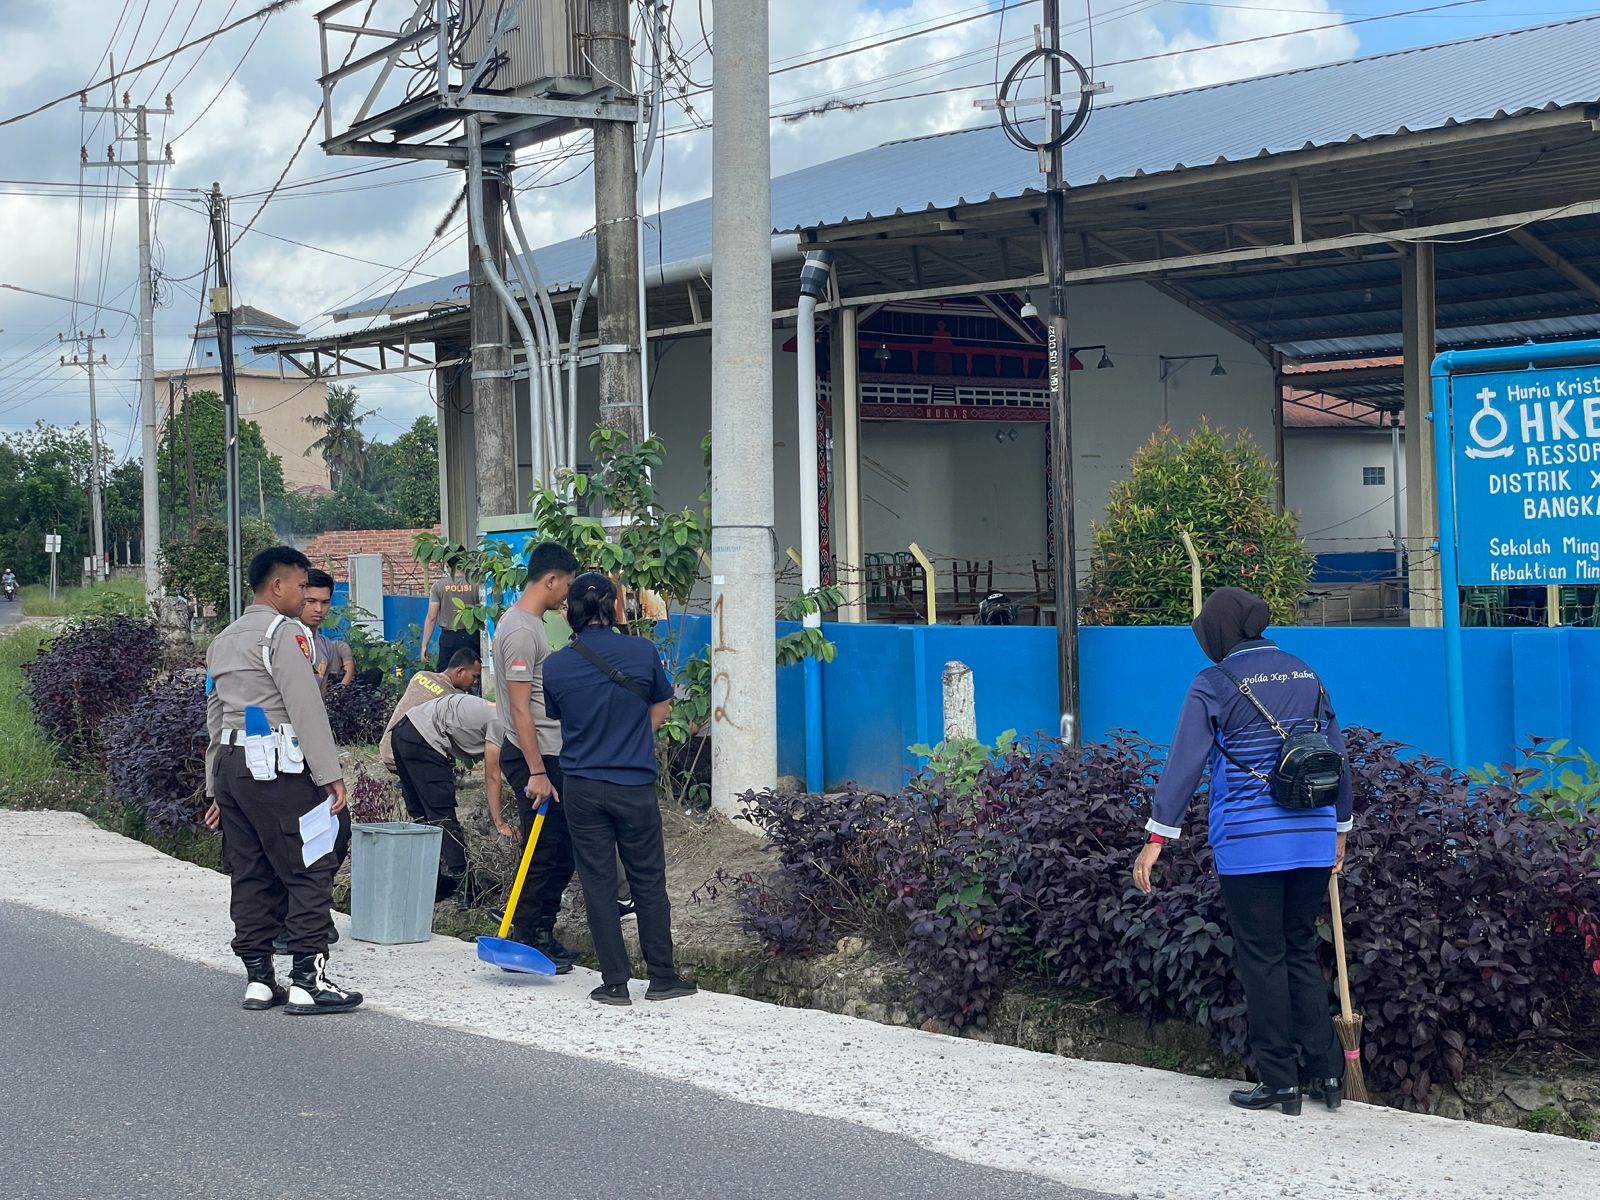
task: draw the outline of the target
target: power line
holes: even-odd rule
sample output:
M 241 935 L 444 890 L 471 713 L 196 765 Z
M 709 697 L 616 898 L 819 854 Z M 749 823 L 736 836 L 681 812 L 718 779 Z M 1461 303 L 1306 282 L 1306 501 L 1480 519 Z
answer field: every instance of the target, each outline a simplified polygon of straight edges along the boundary
M 188 50 L 211 41 L 247 24 L 251 21 L 270 16 L 295 4 L 299 0 L 274 0 L 245 16 L 223 26 L 212 32 L 185 43 L 166 53 L 133 66 L 124 68 L 114 76 L 96 81 L 13 116 L 0 120 L 0 127 L 12 125 L 72 100 L 100 86 L 114 83 L 116 78 L 162 63 Z

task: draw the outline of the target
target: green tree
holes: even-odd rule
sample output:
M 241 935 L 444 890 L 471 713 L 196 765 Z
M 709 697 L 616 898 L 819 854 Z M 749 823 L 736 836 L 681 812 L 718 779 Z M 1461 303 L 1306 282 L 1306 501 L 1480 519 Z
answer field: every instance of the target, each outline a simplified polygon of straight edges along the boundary
M 1134 457 L 1129 476 L 1112 487 L 1104 522 L 1094 527 L 1090 583 L 1084 617 L 1097 623 L 1131 625 L 1188 624 L 1192 618 L 1191 572 L 1180 534 L 1191 534 L 1200 560 L 1203 590 L 1232 586 L 1248 589 L 1268 601 L 1276 624 L 1293 623 L 1299 599 L 1309 583 L 1312 560 L 1297 532 L 1294 514 L 1276 511 L 1276 474 L 1273 466 L 1247 433 L 1230 440 L 1214 426 L 1204 423 L 1186 439 L 1163 427 Z
M 368 491 L 347 478 L 335 493 L 309 497 L 291 496 L 286 498 L 280 509 L 283 524 L 292 534 L 312 536 L 325 531 L 407 528 L 411 527 L 411 523 L 391 510 Z
M 417 419 L 410 429 L 388 444 L 376 441 L 367 444 L 364 455 L 363 485 L 406 525 L 431 526 L 439 520 L 439 486 L 437 445 L 438 431 L 434 418 L 425 415 Z
M 162 573 L 164 585 L 174 593 L 198 598 L 202 604 L 211 606 L 220 614 L 226 614 L 229 597 L 227 554 L 228 533 L 225 523 L 204 517 L 185 538 L 168 542 L 162 550 Z M 270 524 L 254 519 L 244 519 L 241 523 L 241 588 L 245 587 L 243 572 L 252 558 L 262 550 L 277 544 L 279 539 Z
M 141 461 L 130 459 L 117 466 L 105 481 L 102 505 L 108 543 L 123 541 L 139 542 L 142 536 L 143 522 L 143 470 Z
M 31 429 L 0 438 L 0 508 L 7 516 L 0 530 L 0 567 L 10 566 L 25 583 L 48 579 L 49 559 L 43 548 L 45 534 L 62 535 L 62 570 L 68 580 L 76 577 L 81 559 L 91 552 L 89 491 L 91 448 L 87 430 L 80 426 L 58 427 L 39 422 Z
M 180 513 L 179 527 L 189 526 L 188 459 L 192 452 L 195 478 L 195 518 L 225 519 L 226 477 L 223 404 L 215 392 L 199 391 L 188 395 L 186 409 L 169 422 L 158 451 L 159 481 L 163 496 L 163 511 Z M 282 459 L 268 449 L 258 424 L 241 420 L 239 428 L 239 451 L 242 511 L 253 511 L 258 479 L 269 506 L 275 510 L 284 495 Z
M 323 435 L 306 451 L 307 457 L 313 452 L 318 452 L 329 468 L 331 484 L 336 491 L 347 478 L 358 483 L 362 480 L 365 440 L 361 427 L 364 420 L 373 410 L 359 411 L 359 394 L 353 386 L 330 384 L 327 390 L 324 413 L 310 415 L 304 419 Z

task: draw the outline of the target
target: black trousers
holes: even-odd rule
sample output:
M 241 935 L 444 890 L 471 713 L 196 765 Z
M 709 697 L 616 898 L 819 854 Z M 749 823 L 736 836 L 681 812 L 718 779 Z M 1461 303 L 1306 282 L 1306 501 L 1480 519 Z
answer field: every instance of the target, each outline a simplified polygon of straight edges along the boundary
M 480 633 L 463 630 L 441 630 L 439 635 L 437 658 L 434 669 L 440 672 L 446 670 L 454 654 L 464 647 L 469 647 L 481 654 Z
M 1328 890 L 1329 868 L 1312 868 L 1219 877 L 1234 942 L 1234 967 L 1246 993 L 1251 1048 L 1261 1082 L 1278 1089 L 1296 1086 L 1303 1078 L 1342 1077 L 1343 1060 L 1331 1019 L 1329 986 L 1319 962 L 1316 922 Z
M 457 815 L 457 784 L 454 763 L 427 743 L 410 720 L 402 720 L 393 731 L 392 740 L 395 761 L 408 814 L 414 822 L 438 826 L 443 832 L 440 856 L 442 871 L 459 879 L 465 875 L 467 864 L 465 841 Z
M 606 985 L 626 983 L 632 974 L 618 909 L 617 860 L 619 854 L 635 903 L 640 945 L 650 979 L 671 979 L 675 972 L 660 809 L 654 785 L 626 786 L 573 776 L 567 778 L 564 803 L 590 928 Z
M 552 929 L 560 910 L 562 896 L 574 876 L 574 860 L 564 803 L 551 803 L 513 920 L 519 939 L 526 940 L 537 931 Z M 532 775 L 525 754 L 508 739 L 501 748 L 501 770 L 516 796 L 524 847 L 533 825 L 535 805 L 527 798 L 525 789 Z M 565 800 L 564 782 L 557 758 L 540 756 L 542 767 L 560 796 Z
M 216 769 L 216 798 L 220 814 L 224 860 L 231 882 L 231 913 L 235 928 L 232 950 L 241 958 L 271 957 L 274 940 L 283 933 L 290 954 L 326 954 L 331 927 L 331 886 L 336 867 L 334 854 L 329 853 L 308 866 L 303 863 L 298 819 L 324 800 L 324 794 L 307 773 L 280 776 L 272 781 L 256 781 L 249 772 L 243 747 L 222 747 Z

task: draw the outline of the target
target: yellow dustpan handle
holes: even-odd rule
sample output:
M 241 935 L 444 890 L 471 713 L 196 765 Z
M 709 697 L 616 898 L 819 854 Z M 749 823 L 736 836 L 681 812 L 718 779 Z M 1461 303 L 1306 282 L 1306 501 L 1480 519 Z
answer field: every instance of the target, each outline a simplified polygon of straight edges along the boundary
M 498 936 L 503 939 L 507 936 L 511 928 L 524 883 L 535 852 L 550 801 L 546 797 L 536 812 L 535 818 L 514 884 L 499 927 Z

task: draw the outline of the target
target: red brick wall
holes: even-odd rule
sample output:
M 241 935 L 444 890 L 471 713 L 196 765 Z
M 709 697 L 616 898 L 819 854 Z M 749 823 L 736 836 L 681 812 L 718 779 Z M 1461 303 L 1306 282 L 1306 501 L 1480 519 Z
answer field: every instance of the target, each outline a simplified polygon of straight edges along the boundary
M 422 532 L 440 533 L 439 526 L 430 529 L 341 531 L 332 531 L 317 536 L 308 544 L 305 552 L 315 565 L 328 572 L 338 582 L 346 582 L 348 575 L 348 556 L 357 553 L 378 553 L 384 556 L 384 588 L 388 594 L 425 594 L 442 572 L 437 565 L 421 564 L 413 560 L 411 552 L 415 536 Z

